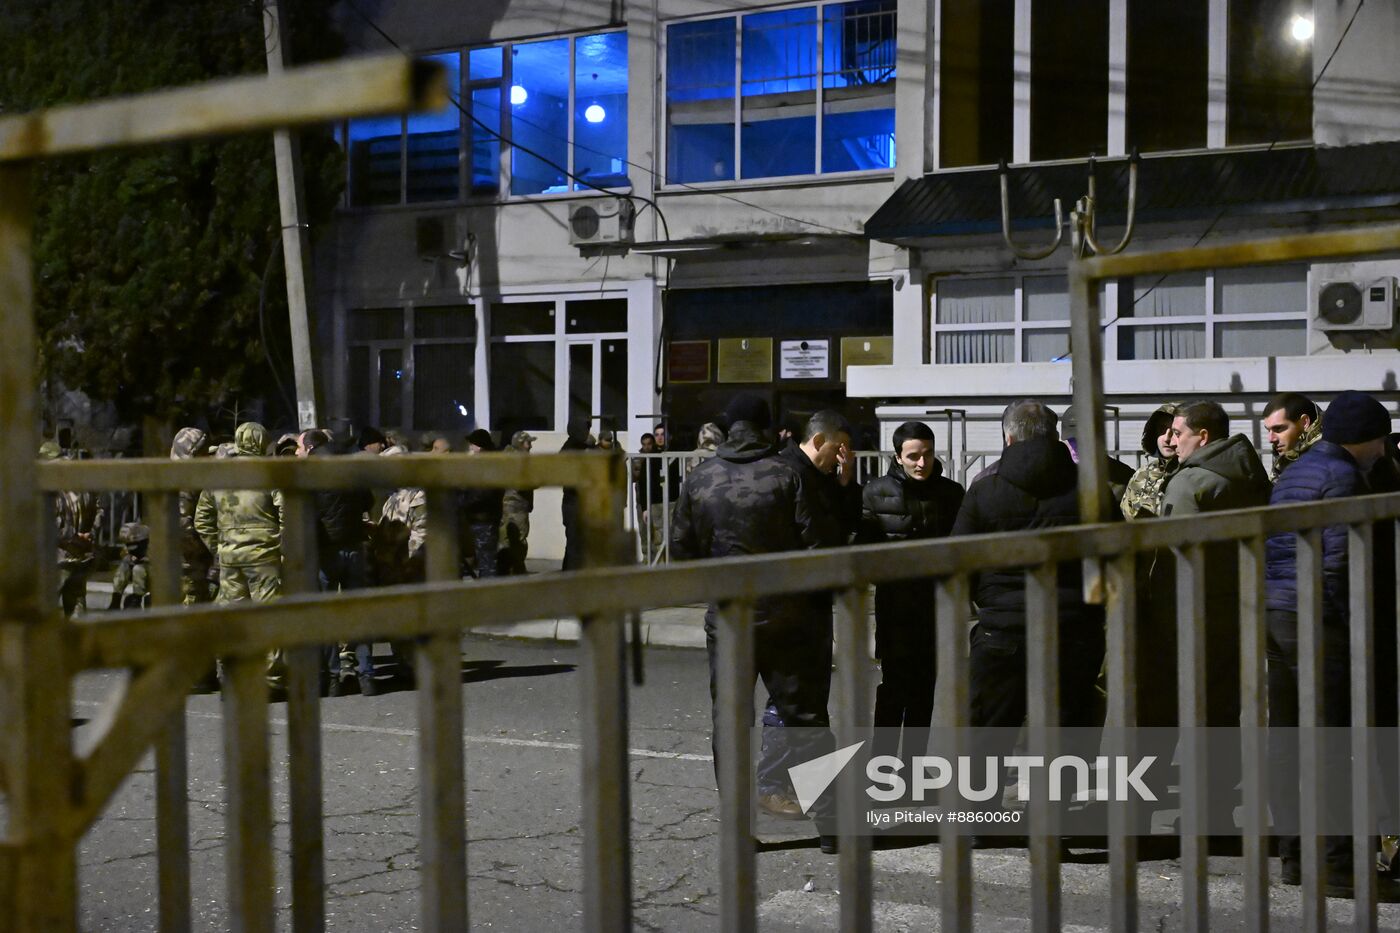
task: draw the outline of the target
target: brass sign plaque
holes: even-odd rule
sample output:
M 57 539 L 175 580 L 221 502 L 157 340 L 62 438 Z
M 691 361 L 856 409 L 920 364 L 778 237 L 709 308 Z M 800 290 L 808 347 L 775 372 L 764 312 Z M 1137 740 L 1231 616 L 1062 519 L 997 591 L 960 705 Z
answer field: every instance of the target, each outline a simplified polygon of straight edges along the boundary
M 718 340 L 718 383 L 767 383 L 772 381 L 773 365 L 773 342 L 771 338 L 723 338 Z
M 876 336 L 872 337 L 841 337 L 841 382 L 847 381 L 847 368 L 852 365 L 872 365 L 891 364 L 893 360 L 893 336 Z

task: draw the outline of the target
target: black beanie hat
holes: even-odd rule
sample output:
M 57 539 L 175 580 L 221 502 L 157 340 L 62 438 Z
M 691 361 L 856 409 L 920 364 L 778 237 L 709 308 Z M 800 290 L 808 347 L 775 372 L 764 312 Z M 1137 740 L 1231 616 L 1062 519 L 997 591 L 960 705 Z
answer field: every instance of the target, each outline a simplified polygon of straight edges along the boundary
M 750 392 L 741 392 L 732 398 L 725 410 L 725 430 L 731 429 L 733 425 L 739 422 L 746 422 L 763 431 L 771 427 L 771 412 L 768 402 L 763 398 Z
M 1383 405 L 1369 394 L 1352 389 L 1338 395 L 1325 410 L 1322 421 L 1322 439 L 1339 444 L 1362 443 L 1387 436 L 1391 430 L 1391 418 Z
M 358 435 L 356 444 L 356 448 L 361 450 L 372 443 L 387 444 L 387 439 L 380 431 L 373 427 L 367 426 L 361 429 Z
M 485 451 L 494 451 L 496 448 L 492 436 L 488 430 L 478 428 L 466 436 L 466 441 L 470 444 L 475 446 Z

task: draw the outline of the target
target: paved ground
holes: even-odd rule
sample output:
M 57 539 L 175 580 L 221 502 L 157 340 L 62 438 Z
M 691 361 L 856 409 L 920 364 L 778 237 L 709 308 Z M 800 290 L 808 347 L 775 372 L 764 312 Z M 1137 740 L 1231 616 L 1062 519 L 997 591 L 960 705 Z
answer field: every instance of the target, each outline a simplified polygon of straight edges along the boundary
M 471 922 L 473 928 L 521 931 L 576 929 L 581 905 L 576 648 L 574 644 L 475 637 L 464 640 Z M 718 822 L 709 751 L 709 715 L 704 654 L 693 650 L 653 649 L 647 653 L 647 684 L 632 690 L 634 885 L 638 928 L 668 931 L 716 930 Z M 346 697 L 323 703 L 329 929 L 391 932 L 417 929 L 418 856 L 413 694 L 401 691 L 374 698 Z M 87 930 L 155 930 L 153 808 L 149 759 L 85 839 L 82 850 L 82 923 Z M 771 843 L 759 857 L 761 926 L 784 931 L 835 929 L 838 905 L 836 858 L 821 855 L 806 824 L 762 823 L 759 834 Z M 219 698 L 196 695 L 188 705 L 195 912 L 199 930 L 226 930 Z M 913 845 L 874 854 L 877 930 L 937 931 L 940 869 L 936 846 Z M 976 853 L 978 929 L 1028 930 L 1029 866 L 1022 852 Z M 1107 929 L 1107 870 L 1100 853 L 1081 853 L 1063 871 L 1065 929 Z M 1146 862 L 1140 873 L 1143 930 L 1178 930 L 1179 868 L 1173 859 Z M 1211 894 L 1219 929 L 1238 928 L 1241 890 L 1238 859 L 1212 859 Z M 1297 889 L 1273 886 L 1274 930 L 1296 929 L 1299 912 Z M 77 683 L 75 716 L 87 716 L 112 684 L 111 675 L 90 675 Z M 286 824 L 278 823 L 279 902 L 286 914 Z M 1400 908 L 1382 908 L 1381 929 L 1400 930 Z M 274 762 L 284 762 L 283 725 L 274 725 Z M 1333 923 L 1350 919 L 1350 904 L 1333 901 Z M 285 820 L 285 783 L 278 783 L 276 805 Z

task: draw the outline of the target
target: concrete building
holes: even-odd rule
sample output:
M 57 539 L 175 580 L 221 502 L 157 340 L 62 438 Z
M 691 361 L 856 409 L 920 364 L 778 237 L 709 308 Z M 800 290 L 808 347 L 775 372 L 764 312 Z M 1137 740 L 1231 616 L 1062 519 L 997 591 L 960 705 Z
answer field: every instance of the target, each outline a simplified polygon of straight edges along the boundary
M 1014 239 L 1030 247 L 1050 241 L 1054 198 L 1068 207 L 1087 192 L 1087 157 L 1096 153 L 1101 239 L 1116 243 L 1124 221 L 1128 152 L 1142 151 L 1133 251 L 1395 219 L 1400 202 L 1400 7 L 1346 0 L 863 0 L 772 5 L 729 0 L 478 0 L 387 0 L 343 6 L 341 26 L 353 49 L 382 50 L 392 42 L 445 63 L 460 94 L 461 110 L 341 126 L 349 170 L 347 200 L 318 256 L 317 285 L 332 417 L 416 431 L 531 430 L 549 450 L 577 414 L 618 429 L 627 450 L 664 415 L 680 448 L 739 388 L 765 393 L 790 418 L 833 404 L 848 408 L 868 445 L 911 416 L 947 426 L 955 463 L 1000 447 L 996 419 L 1009 399 L 1034 394 L 1062 407 L 1070 400 L 1064 246 L 1042 260 L 1019 260 L 1002 240 L 997 161 L 1009 161 Z M 1123 446 L 1133 447 L 1142 419 L 1165 397 L 1216 397 L 1256 433 L 1260 404 L 1279 388 L 1326 396 L 1347 387 L 1396 394 L 1400 366 L 1394 308 L 1400 261 L 1273 268 L 1109 284 L 1104 297 L 1107 394 Z

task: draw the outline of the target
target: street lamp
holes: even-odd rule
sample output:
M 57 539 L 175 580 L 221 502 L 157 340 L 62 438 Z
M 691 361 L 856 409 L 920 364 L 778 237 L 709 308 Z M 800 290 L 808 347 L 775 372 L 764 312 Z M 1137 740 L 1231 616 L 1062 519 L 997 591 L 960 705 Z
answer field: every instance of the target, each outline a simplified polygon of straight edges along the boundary
M 1308 16 L 1294 15 L 1290 22 L 1290 32 L 1293 39 L 1300 43 L 1306 43 L 1312 40 L 1315 28 L 1313 19 Z

